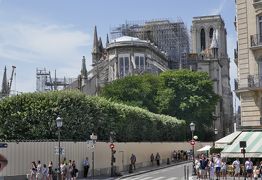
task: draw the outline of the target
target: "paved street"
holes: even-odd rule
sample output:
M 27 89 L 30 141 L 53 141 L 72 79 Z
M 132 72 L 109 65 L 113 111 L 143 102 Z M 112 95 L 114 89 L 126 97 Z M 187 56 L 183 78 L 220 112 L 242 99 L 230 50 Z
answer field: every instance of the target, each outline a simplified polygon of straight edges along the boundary
M 187 163 L 189 164 L 184 164 L 170 167 L 168 168 L 162 169 L 155 171 L 154 171 L 147 173 L 135 176 L 124 178 L 122 179 L 131 180 L 180 180 L 184 179 L 184 167 L 185 165 L 189 167 L 189 176 L 191 180 L 192 178 L 191 176 L 192 172 L 192 168 L 191 163 Z

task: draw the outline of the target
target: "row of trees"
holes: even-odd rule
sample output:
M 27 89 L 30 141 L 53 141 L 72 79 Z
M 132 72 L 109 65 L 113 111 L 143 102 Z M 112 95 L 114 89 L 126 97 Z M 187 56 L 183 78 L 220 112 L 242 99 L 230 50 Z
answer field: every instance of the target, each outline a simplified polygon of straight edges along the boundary
M 86 140 L 92 132 L 96 132 L 100 140 L 108 141 L 110 130 L 116 132 L 116 141 L 179 141 L 185 139 L 185 121 L 169 116 L 155 114 L 143 109 L 109 101 L 101 97 L 93 97 L 87 96 L 79 92 L 67 91 L 55 91 L 57 92 L 39 93 L 30 93 L 6 98 L 0 101 L 0 139 L 8 140 L 15 139 L 28 139 L 32 140 L 43 139 L 57 139 L 57 132 L 55 120 L 59 115 L 63 120 L 63 126 L 61 130 L 61 138 L 73 140 Z
M 213 136 L 206 136 L 206 133 L 213 134 L 212 125 L 212 111 L 213 113 L 219 97 L 213 92 L 213 83 L 210 79 L 207 73 L 201 72 L 196 72 L 188 70 L 181 70 L 177 71 L 167 71 L 157 75 L 148 74 L 137 76 L 129 76 L 122 79 L 119 79 L 106 86 L 102 89 L 101 96 L 116 102 L 121 102 L 126 104 L 143 108 L 155 113 L 169 115 L 186 121 L 187 127 L 192 122 L 196 122 L 196 131 L 200 138 L 206 140 L 210 140 Z

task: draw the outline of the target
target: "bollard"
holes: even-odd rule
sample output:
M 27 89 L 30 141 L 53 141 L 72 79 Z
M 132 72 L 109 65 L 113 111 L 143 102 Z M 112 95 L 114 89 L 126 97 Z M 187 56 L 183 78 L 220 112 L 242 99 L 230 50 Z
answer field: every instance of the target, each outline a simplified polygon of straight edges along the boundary
M 168 157 L 167 159 L 167 165 L 171 164 L 170 163 L 170 159 Z
M 186 165 L 184 165 L 184 180 L 187 180 L 187 177 L 186 174 L 187 176 L 186 171 Z
M 189 180 L 189 166 L 187 166 L 187 180 Z

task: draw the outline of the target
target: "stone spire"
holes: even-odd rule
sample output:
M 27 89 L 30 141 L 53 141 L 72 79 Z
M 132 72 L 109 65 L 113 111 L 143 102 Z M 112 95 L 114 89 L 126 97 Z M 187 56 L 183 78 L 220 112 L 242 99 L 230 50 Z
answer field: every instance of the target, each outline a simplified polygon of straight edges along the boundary
M 106 47 L 108 47 L 109 43 L 109 38 L 107 33 L 106 42 Z
M 99 37 L 98 48 L 99 46 L 99 50 L 102 54 L 103 50 L 103 45 L 101 37 Z
M 97 29 L 95 25 L 94 33 L 93 46 L 93 51 L 91 52 L 95 53 L 99 53 L 99 44 L 97 34 Z
M 2 96 L 7 96 L 9 94 L 9 90 L 7 76 L 7 71 L 6 66 L 5 66 L 3 78 L 2 84 L 2 88 L 1 92 Z
M 92 63 L 94 66 L 97 62 L 98 61 L 99 61 L 101 57 L 101 53 L 103 52 L 100 52 L 99 43 L 97 35 L 97 29 L 95 25 L 94 34 L 93 46 L 92 55 Z
M 88 78 L 87 77 L 87 73 L 86 64 L 86 60 L 84 55 L 82 61 L 81 73 L 81 77 L 84 79 Z

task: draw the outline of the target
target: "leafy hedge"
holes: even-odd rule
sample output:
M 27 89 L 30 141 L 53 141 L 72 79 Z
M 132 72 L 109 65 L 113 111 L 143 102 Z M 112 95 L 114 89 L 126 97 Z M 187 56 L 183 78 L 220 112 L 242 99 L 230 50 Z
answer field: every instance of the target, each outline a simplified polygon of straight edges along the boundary
M 30 93 L 6 98 L 0 101 L 0 138 L 5 140 L 16 139 L 22 140 L 27 139 L 35 140 L 38 139 L 57 139 L 57 130 L 55 121 L 58 115 L 63 118 L 63 126 L 61 129 L 61 138 L 73 140 L 86 140 L 92 132 L 97 133 L 99 140 L 108 141 L 110 131 L 116 132 L 116 141 L 162 141 L 185 140 L 185 122 L 169 116 L 155 114 L 143 109 L 112 102 L 100 97 L 91 97 L 78 92 L 66 91 L 55 91 L 57 92 L 39 93 Z

